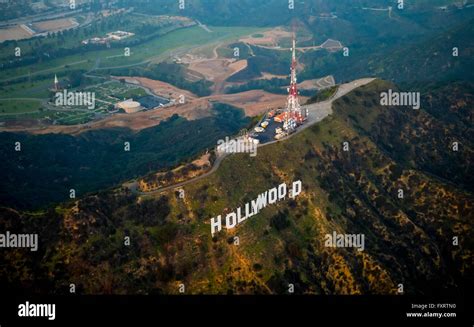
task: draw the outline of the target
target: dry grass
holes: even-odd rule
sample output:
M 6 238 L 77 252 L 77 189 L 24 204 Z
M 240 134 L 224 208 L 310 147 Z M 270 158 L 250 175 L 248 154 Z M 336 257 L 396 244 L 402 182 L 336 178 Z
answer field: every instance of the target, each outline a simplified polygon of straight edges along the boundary
M 194 120 L 210 116 L 212 113 L 212 105 L 210 101 L 219 102 L 229 104 L 244 110 L 246 116 L 252 117 L 263 113 L 267 110 L 285 106 L 286 102 L 286 95 L 279 95 L 270 93 L 260 90 L 254 90 L 233 94 L 217 94 L 200 98 L 188 91 L 180 89 L 167 83 L 146 78 L 134 77 L 127 77 L 126 80 L 133 80 L 140 84 L 152 90 L 156 94 L 168 98 L 173 98 L 178 99 L 179 95 L 185 95 L 186 102 L 182 104 L 129 114 L 116 114 L 105 118 L 99 121 L 92 122 L 86 125 L 79 125 L 65 126 L 55 125 L 38 127 L 37 123 L 33 124 L 29 121 L 22 120 L 11 122 L 7 125 L 1 128 L 2 131 L 17 132 L 28 132 L 34 134 L 62 133 L 75 135 L 93 129 L 104 129 L 118 127 L 124 127 L 137 131 L 158 125 L 162 121 L 176 114 L 189 120 Z M 302 104 L 308 99 L 305 97 L 299 97 Z
M 4 29 L 0 29 L 0 42 L 2 42 L 8 40 L 17 40 L 29 38 L 33 35 L 31 33 L 27 32 L 27 30 L 18 25 L 16 26 Z
M 71 28 L 78 26 L 78 24 L 76 20 L 72 18 L 63 18 L 61 19 L 49 20 L 47 21 L 35 23 L 33 25 L 34 29 L 36 30 L 52 32 L 54 31 L 58 31 Z
M 255 45 L 278 46 L 281 39 L 286 38 L 292 38 L 292 33 L 287 31 L 280 27 L 278 27 L 271 30 L 266 31 L 261 33 L 264 37 L 256 37 L 248 36 L 239 40 L 245 43 Z

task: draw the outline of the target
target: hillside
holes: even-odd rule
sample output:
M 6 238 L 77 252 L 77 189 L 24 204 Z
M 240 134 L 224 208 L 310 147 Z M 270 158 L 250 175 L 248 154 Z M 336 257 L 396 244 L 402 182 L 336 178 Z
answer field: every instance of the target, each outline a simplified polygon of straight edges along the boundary
M 209 148 L 213 148 L 218 140 L 226 136 L 235 134 L 250 123 L 250 119 L 244 116 L 244 112 L 240 109 L 216 102 L 213 106 L 212 116 L 194 120 L 190 120 L 174 115 L 155 126 L 136 132 L 126 127 L 89 130 L 77 135 L 70 135 L 61 133 L 40 135 L 4 132 L 0 133 L 0 169 L 4 172 L 0 185 L 0 205 L 23 209 L 36 209 L 66 200 L 69 196 L 69 191 L 72 187 L 76 192 L 77 196 L 109 187 L 114 187 L 118 184 L 156 170 L 166 170 L 192 158 Z M 21 151 L 15 151 L 15 142 L 21 142 Z M 131 148 L 126 151 L 126 141 Z
M 250 26 L 272 26 L 286 24 L 297 15 L 311 16 L 321 13 L 340 12 L 346 12 L 363 7 L 387 8 L 387 0 L 341 0 L 337 1 L 325 0 L 295 1 L 294 10 L 289 9 L 289 1 L 271 0 L 260 1 L 248 0 L 187 0 L 185 7 L 180 9 L 175 0 L 160 0 L 160 4 L 158 7 L 153 1 L 145 0 L 124 0 L 123 2 L 128 5 L 133 5 L 138 11 L 149 14 L 167 14 L 171 13 L 188 15 L 210 25 L 225 25 L 229 26 L 233 25 Z M 435 6 L 445 5 L 456 3 L 456 0 L 430 0 L 429 2 L 425 0 L 414 0 L 405 6 L 409 9 L 420 10 L 432 9 Z
M 457 293 L 472 285 L 473 264 L 473 195 L 468 178 L 472 178 L 472 138 L 463 138 L 460 150 L 455 155 L 439 139 L 464 136 L 458 128 L 467 117 L 472 117 L 472 85 L 441 86 L 423 97 L 431 99 L 430 106 L 415 113 L 405 108 L 379 107 L 379 93 L 395 86 L 385 82 L 376 81 L 347 95 L 336 102 L 333 116 L 285 141 L 259 148 L 257 156 L 235 155 L 226 158 L 215 174 L 185 187 L 184 200 L 177 191 L 154 197 L 138 197 L 128 191 L 118 190 L 101 192 L 44 212 L 34 213 L 2 209 L 1 229 L 13 231 L 40 231 L 41 244 L 47 244 L 32 256 L 25 256 L 23 250 L 12 250 L 0 260 L 1 287 L 19 288 L 40 293 L 66 293 L 72 281 L 76 284 L 78 293 L 123 294 L 178 293 L 179 285 L 184 282 L 186 293 L 255 294 L 284 294 L 292 283 L 297 294 L 397 294 L 398 284 L 403 283 L 405 294 L 436 294 Z M 296 180 L 302 180 L 303 193 L 294 200 L 287 199 L 268 206 L 259 213 L 229 232 L 223 231 L 211 237 L 209 219 L 244 205 L 259 194 L 284 182 L 288 185 Z M 330 248 L 324 246 L 324 235 L 336 233 L 365 234 L 365 251 L 358 251 L 354 248 Z M 458 118 L 446 124 L 441 109 L 448 104 Z M 342 151 L 342 142 L 349 142 L 349 152 Z M 397 198 L 398 189 L 404 190 L 404 199 Z M 124 236 L 130 236 L 131 244 L 124 246 Z M 459 245 L 453 246 L 452 237 L 459 236 Z M 452 163 L 451 169 L 445 168 L 443 159 Z M 239 236 L 239 245 L 235 245 L 232 236 Z M 406 148 L 399 156 L 399 148 Z
M 352 25 L 346 26 L 341 30 L 358 31 L 357 35 L 341 35 L 339 40 L 350 48 L 350 55 L 345 57 L 323 52 L 311 52 L 303 55 L 301 60 L 306 66 L 300 78 L 306 79 L 315 76 L 334 75 L 337 81 L 347 81 L 363 76 L 375 76 L 398 83 L 406 82 L 415 83 L 424 83 L 451 80 L 472 80 L 473 52 L 474 46 L 471 36 L 474 32 L 474 20 L 453 16 L 451 20 L 459 23 L 454 26 L 446 24 L 447 30 L 442 30 L 435 35 L 422 29 L 417 35 L 409 22 L 401 23 L 396 30 L 397 34 L 399 28 L 411 28 L 412 32 L 407 32 L 408 38 L 398 38 L 393 35 L 387 35 L 369 36 L 369 32 L 363 34 L 364 29 Z M 388 26 L 379 26 L 374 23 L 378 31 L 386 31 Z M 458 47 L 458 57 L 453 56 L 453 47 Z M 316 30 L 317 25 L 312 27 Z

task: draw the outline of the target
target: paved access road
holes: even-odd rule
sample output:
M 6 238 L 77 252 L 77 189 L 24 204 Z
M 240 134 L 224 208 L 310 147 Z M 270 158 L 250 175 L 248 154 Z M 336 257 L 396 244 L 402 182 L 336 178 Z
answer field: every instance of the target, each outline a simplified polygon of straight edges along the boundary
M 374 78 L 363 78 L 344 84 L 339 85 L 338 89 L 334 95 L 330 99 L 320 102 L 308 105 L 302 106 L 303 109 L 308 109 L 308 119 L 305 124 L 299 127 L 296 132 L 289 135 L 279 140 L 276 140 L 261 144 L 259 147 L 264 146 L 278 142 L 284 141 L 293 136 L 299 133 L 309 127 L 321 121 L 329 115 L 332 114 L 332 103 L 336 100 L 340 98 L 350 92 L 356 88 L 367 84 L 376 79 Z
M 275 143 L 284 141 L 299 133 L 309 127 L 321 121 L 329 115 L 332 114 L 332 103 L 336 100 L 357 88 L 372 82 L 376 78 L 363 78 L 347 83 L 339 85 L 337 92 L 329 99 L 324 101 L 301 107 L 308 109 L 308 119 L 306 123 L 300 127 L 296 132 L 281 139 L 258 145 L 260 147 Z M 145 192 L 135 192 L 141 195 L 147 195 L 156 194 L 182 187 L 190 183 L 192 183 L 207 177 L 216 171 L 225 157 L 226 157 L 231 153 L 219 153 L 210 171 L 209 171 L 204 174 L 180 183 L 175 184 L 151 191 Z

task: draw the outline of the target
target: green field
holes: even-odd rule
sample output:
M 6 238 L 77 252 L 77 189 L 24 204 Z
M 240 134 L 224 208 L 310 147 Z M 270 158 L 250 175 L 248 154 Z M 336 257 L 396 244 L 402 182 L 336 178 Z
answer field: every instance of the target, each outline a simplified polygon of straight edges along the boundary
M 40 101 L 34 100 L 0 100 L 0 116 L 12 114 L 23 114 L 34 113 L 38 112 L 41 107 Z
M 122 49 L 106 49 L 88 52 L 82 55 L 73 55 L 42 63 L 2 71 L 0 82 L 4 81 L 4 85 L 0 87 L 0 98 L 42 98 L 47 99 L 49 95 L 49 89 L 52 85 L 55 73 L 60 78 L 73 70 L 87 71 L 93 68 L 99 58 L 100 65 L 98 70 L 120 66 L 132 66 L 150 61 L 159 62 L 171 56 L 178 51 L 183 53 L 192 49 L 203 48 L 209 52 L 220 42 L 227 42 L 237 39 L 242 36 L 251 34 L 262 29 L 250 27 L 209 27 L 214 32 L 210 33 L 197 26 L 172 31 L 164 36 L 156 38 L 151 41 L 131 49 L 131 57 L 124 57 Z M 7 102 L 3 108 L 6 113 L 32 112 L 31 107 L 23 104 L 14 106 Z M 113 95 L 119 98 L 127 98 L 146 94 L 141 88 L 134 90 L 127 90 Z M 76 119 L 64 121 L 62 116 L 60 122 L 70 123 L 76 121 Z
M 131 89 L 119 94 L 114 94 L 114 96 L 120 99 L 124 99 L 135 98 L 141 97 L 147 95 L 146 91 L 140 88 L 134 88 L 136 89 Z
M 132 53 L 130 57 L 124 57 L 120 52 L 114 53 L 120 57 L 108 58 L 101 63 L 101 68 L 113 67 L 123 65 L 129 65 L 149 60 L 158 62 L 162 60 L 164 56 L 170 55 L 169 51 L 188 51 L 188 47 L 195 48 L 202 47 L 209 43 L 223 42 L 228 41 L 253 32 L 259 28 L 245 27 L 211 27 L 212 33 L 208 33 L 199 27 L 195 26 L 178 30 L 140 46 L 131 49 Z
M 75 69 L 91 69 L 94 65 L 97 59 L 100 58 L 100 68 L 108 68 L 117 66 L 134 65 L 148 60 L 161 61 L 165 57 L 170 55 L 169 51 L 176 50 L 186 51 L 189 48 L 196 48 L 209 43 L 228 41 L 259 30 L 259 28 L 247 27 L 212 27 L 212 33 L 209 33 L 197 26 L 186 28 L 174 31 L 162 37 L 157 38 L 149 42 L 130 49 L 132 54 L 128 57 L 124 57 L 124 49 L 107 49 L 88 52 L 82 55 L 81 54 L 73 55 L 43 63 L 26 66 L 2 71 L 2 77 L 0 82 L 22 76 L 28 76 L 28 74 L 47 73 L 53 77 L 55 72 L 61 71 L 71 67 Z
M 11 83 L 6 86 L 0 87 L 0 99 L 3 98 L 42 98 L 46 99 L 49 95 L 49 90 L 53 84 L 54 77 L 52 78 L 44 79 L 35 81 L 27 82 L 29 81 L 18 83 Z
M 130 98 L 138 97 L 146 95 L 145 89 L 127 84 L 123 84 L 117 81 L 104 83 L 90 86 L 86 88 L 79 88 L 78 91 L 90 91 L 95 93 L 96 104 L 94 109 L 90 110 L 84 111 L 84 107 L 66 107 L 72 109 L 69 111 L 50 111 L 50 117 L 56 124 L 65 125 L 83 124 L 88 122 L 97 117 L 97 115 L 104 117 L 110 114 L 107 109 L 119 101 Z
M 139 33 L 138 29 L 144 25 L 153 26 L 153 34 L 165 33 L 178 27 L 174 22 L 170 22 L 170 26 L 166 24 L 167 19 L 156 17 L 149 17 L 137 16 L 133 14 L 121 20 L 117 17 L 108 17 L 109 24 L 96 24 L 92 27 L 83 27 L 69 31 L 63 31 L 63 37 L 53 36 L 55 37 L 32 38 L 4 44 L 0 44 L 0 60 L 4 60 L 10 57 L 15 52 L 15 48 L 18 47 L 21 49 L 21 55 L 26 56 L 37 51 L 40 46 L 45 46 L 51 48 L 73 49 L 81 46 L 81 42 L 92 37 L 104 37 L 108 33 L 114 30 L 120 29 L 124 29 L 130 32 Z M 79 24 L 85 19 L 79 15 L 75 17 Z M 148 33 L 146 36 L 149 37 Z

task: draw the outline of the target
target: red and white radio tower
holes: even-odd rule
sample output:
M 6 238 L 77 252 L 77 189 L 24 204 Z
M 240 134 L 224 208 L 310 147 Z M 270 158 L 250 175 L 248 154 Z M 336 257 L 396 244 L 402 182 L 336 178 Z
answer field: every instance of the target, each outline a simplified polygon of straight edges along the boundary
M 294 130 L 297 126 L 302 124 L 307 118 L 308 114 L 307 109 L 302 109 L 299 103 L 298 96 L 297 84 L 296 69 L 297 62 L 296 61 L 296 41 L 293 37 L 292 55 L 291 72 L 290 77 L 291 77 L 289 89 L 288 88 L 289 95 L 288 93 L 287 107 L 285 111 L 285 117 L 284 121 L 283 128 L 288 131 Z

